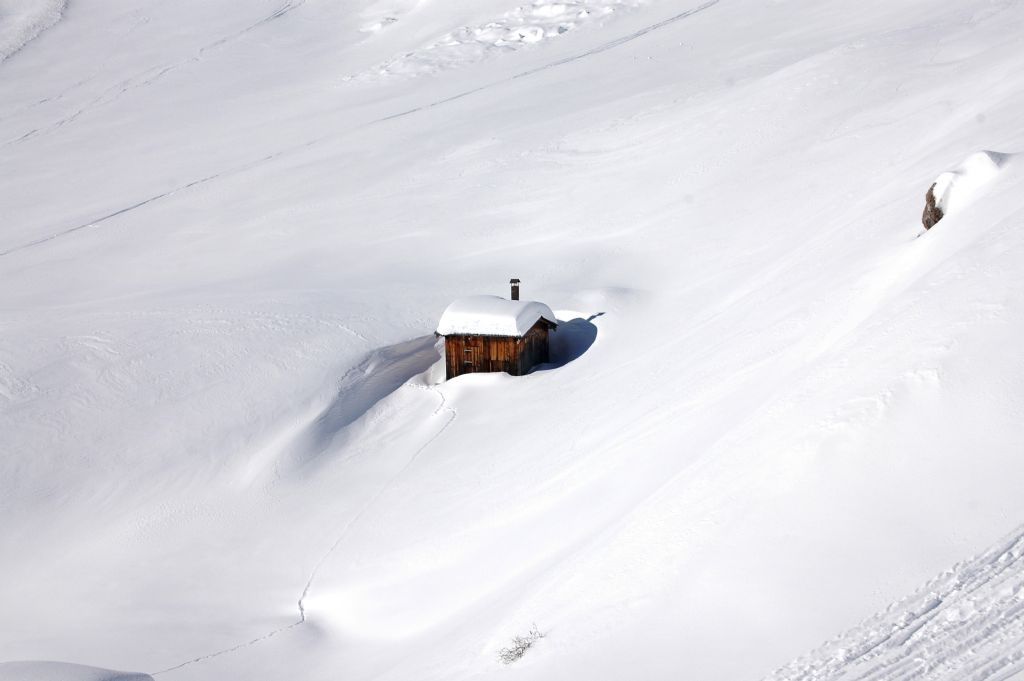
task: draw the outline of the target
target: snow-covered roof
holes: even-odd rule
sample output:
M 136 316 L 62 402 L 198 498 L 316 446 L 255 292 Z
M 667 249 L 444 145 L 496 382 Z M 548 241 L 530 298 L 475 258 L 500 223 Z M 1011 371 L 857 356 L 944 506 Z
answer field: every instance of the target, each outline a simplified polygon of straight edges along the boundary
M 440 335 L 488 335 L 521 337 L 540 319 L 544 318 L 553 324 L 557 321 L 549 306 L 533 301 L 515 301 L 496 296 L 479 295 L 458 299 L 450 304 L 441 317 L 436 333 Z

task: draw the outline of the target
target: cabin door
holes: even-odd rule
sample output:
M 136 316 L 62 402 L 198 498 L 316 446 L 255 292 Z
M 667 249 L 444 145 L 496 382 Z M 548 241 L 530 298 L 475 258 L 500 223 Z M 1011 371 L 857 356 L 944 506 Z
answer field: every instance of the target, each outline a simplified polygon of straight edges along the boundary
M 462 373 L 474 373 L 486 371 L 487 369 L 484 365 L 484 345 L 482 337 L 475 336 L 466 337 L 462 361 Z

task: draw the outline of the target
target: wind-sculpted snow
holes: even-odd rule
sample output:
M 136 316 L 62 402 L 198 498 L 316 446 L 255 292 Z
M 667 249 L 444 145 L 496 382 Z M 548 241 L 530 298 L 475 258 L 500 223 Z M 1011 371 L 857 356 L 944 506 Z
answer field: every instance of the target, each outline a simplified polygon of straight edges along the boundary
M 0 63 L 12 55 L 45 30 L 60 20 L 66 4 L 66 0 L 0 0 Z
M 458 412 L 448 404 L 443 393 L 435 388 L 437 380 L 443 373 L 433 337 L 428 336 L 375 351 L 342 378 L 337 397 L 309 426 L 309 432 L 297 434 L 291 447 L 319 454 L 328 442 L 378 403 L 400 390 L 429 393 L 439 398 L 430 420 L 441 417 L 441 425 L 411 453 L 408 458 L 349 521 L 342 526 L 333 542 L 313 566 L 296 601 L 297 619 L 245 641 L 186 660 L 154 673 L 154 677 L 250 648 L 307 623 L 307 602 L 313 592 L 319 573 L 359 520 L 413 465 L 420 456 L 455 420 Z M 276 443 L 275 449 L 282 448 L 283 443 Z
M 0 681 L 152 681 L 152 677 L 147 674 L 115 671 L 82 665 L 58 662 L 34 661 L 20 661 L 16 662 L 0 662 Z
M 959 564 L 923 586 L 914 594 L 898 602 L 817 650 L 769 676 L 764 681 L 911 681 L 981 681 L 1009 678 L 1024 669 L 1024 529 L 1020 528 L 1011 536 L 977 557 Z
M 398 76 L 413 77 L 461 66 L 488 58 L 493 54 L 518 50 L 526 46 L 555 38 L 618 12 L 636 9 L 644 4 L 645 0 L 566 0 L 562 2 L 535 0 L 530 4 L 522 5 L 490 21 L 477 25 L 460 27 L 419 48 L 387 60 L 368 72 L 351 77 L 361 80 Z M 381 31 L 394 22 L 394 18 L 388 18 L 363 29 L 372 32 Z
M 990 151 L 978 151 L 968 157 L 956 167 L 939 175 L 934 182 L 934 192 L 937 207 L 946 215 L 956 212 L 975 199 L 982 187 L 995 179 L 1001 169 L 1011 159 L 1013 155 Z

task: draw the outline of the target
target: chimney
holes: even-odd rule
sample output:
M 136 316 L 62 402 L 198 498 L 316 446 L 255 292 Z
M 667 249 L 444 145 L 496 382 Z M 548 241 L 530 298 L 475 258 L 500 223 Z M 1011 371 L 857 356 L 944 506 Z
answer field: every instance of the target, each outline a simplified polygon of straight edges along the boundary
M 519 301 L 519 291 L 520 279 L 516 278 L 512 278 L 510 281 L 511 287 L 511 300 L 515 301 Z

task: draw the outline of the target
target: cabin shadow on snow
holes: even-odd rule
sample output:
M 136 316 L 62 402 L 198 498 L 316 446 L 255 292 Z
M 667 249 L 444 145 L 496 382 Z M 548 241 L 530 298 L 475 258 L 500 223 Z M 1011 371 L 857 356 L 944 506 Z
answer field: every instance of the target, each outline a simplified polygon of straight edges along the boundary
M 299 448 L 299 466 L 313 461 L 328 449 L 339 434 L 384 399 L 419 375 L 425 372 L 441 359 L 434 336 L 430 335 L 375 350 L 344 375 L 331 402 L 311 423 Z M 550 336 L 550 362 L 536 366 L 535 371 L 546 371 L 559 368 L 581 357 L 595 342 L 598 330 L 593 320 L 604 312 L 591 315 L 588 319 L 579 318 L 559 322 L 556 330 Z
M 598 312 L 585 319 L 581 317 L 566 321 L 559 321 L 557 327 L 550 335 L 549 343 L 550 361 L 537 367 L 534 371 L 545 371 L 559 368 L 579 358 L 589 350 L 597 338 L 598 328 L 592 321 L 606 313 Z

